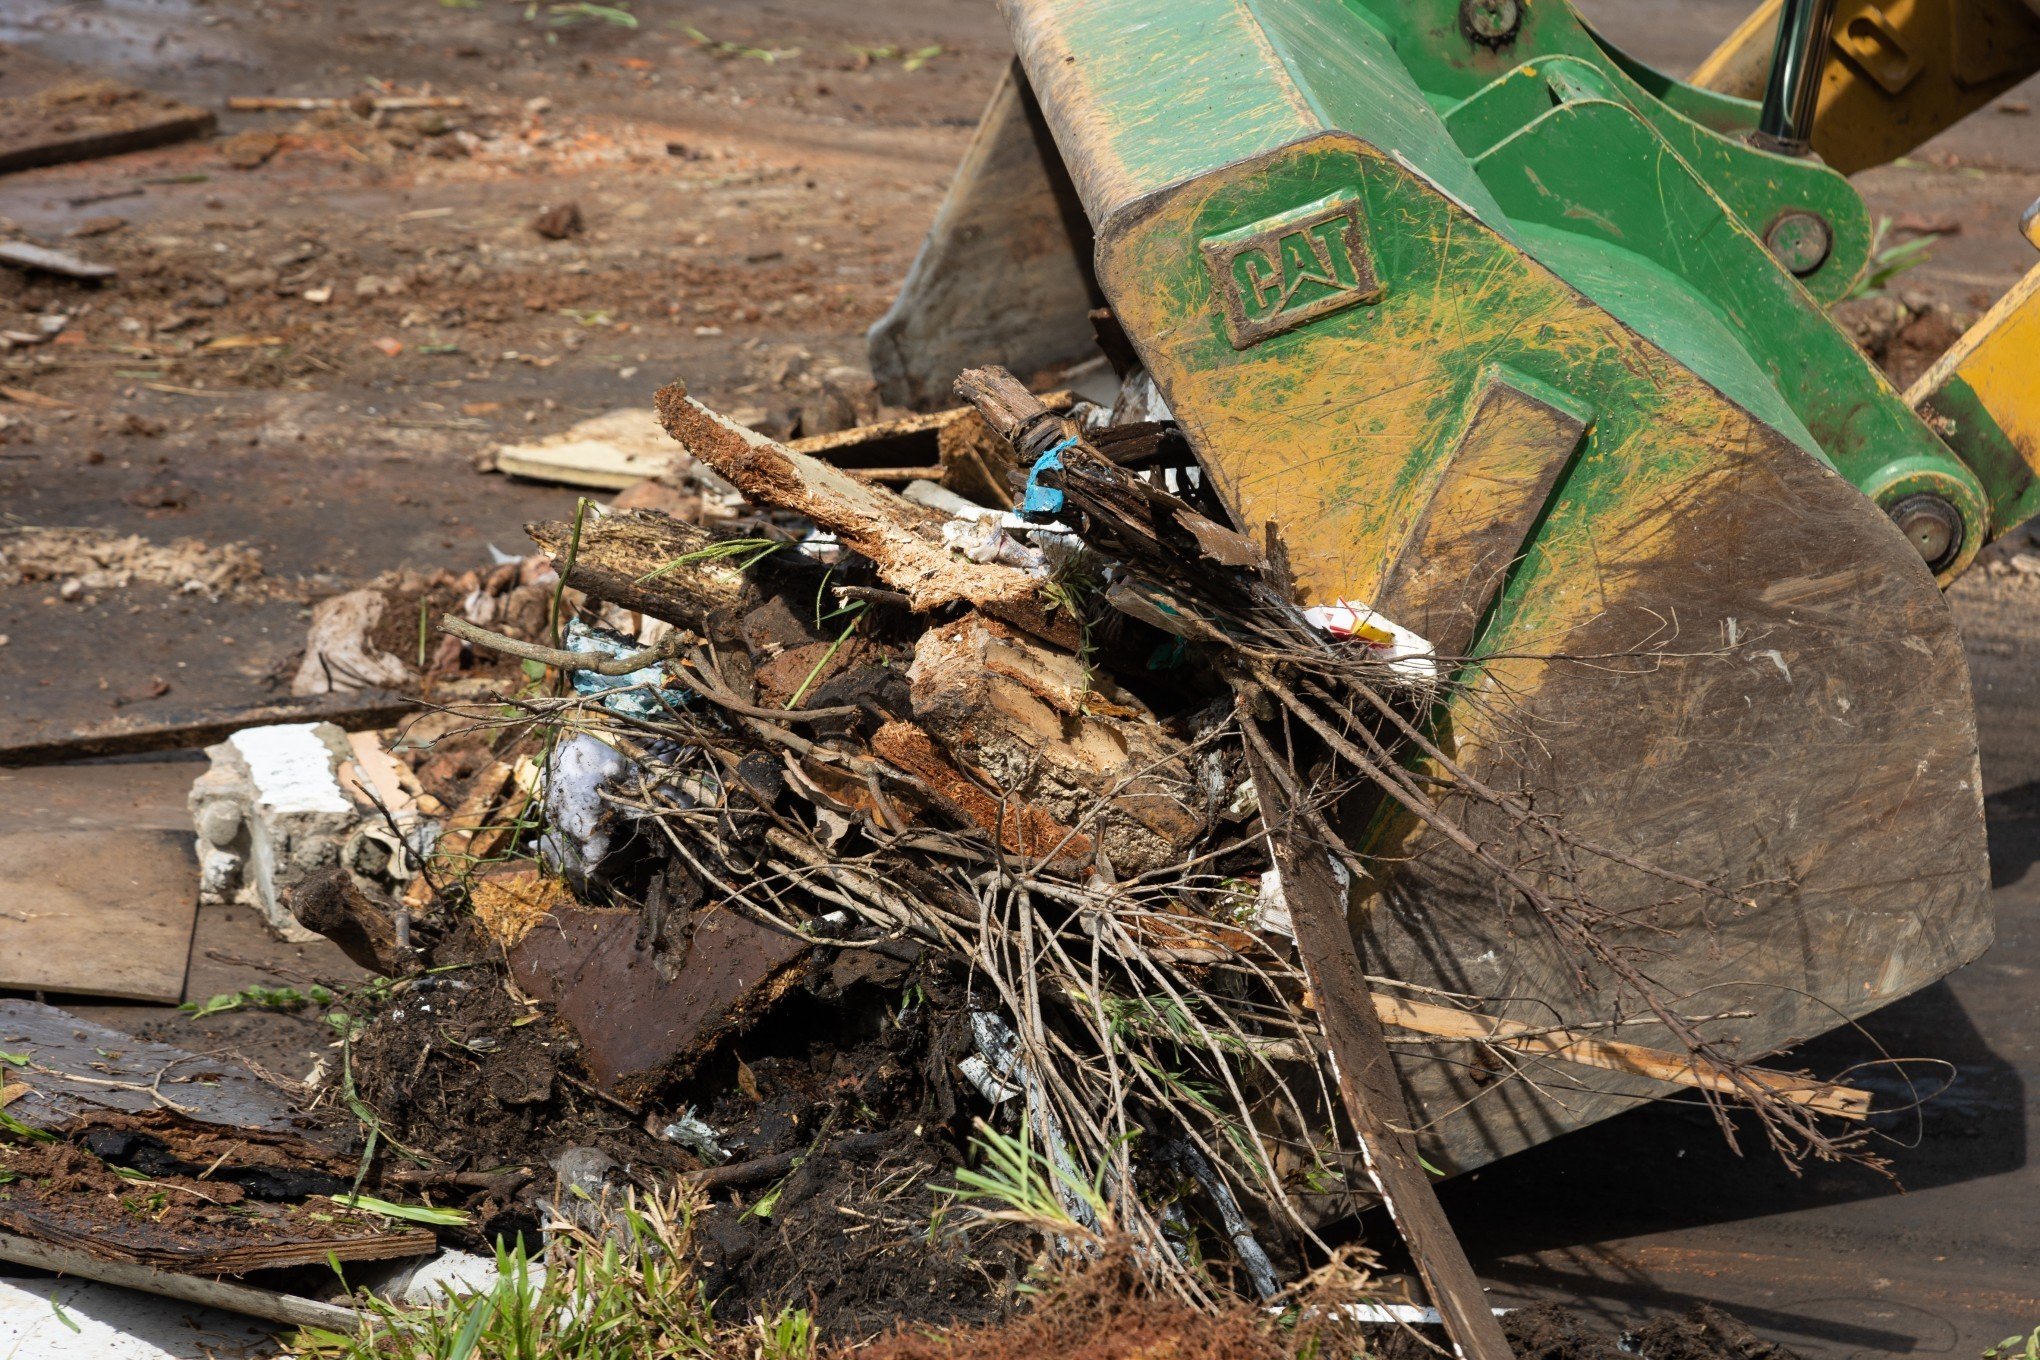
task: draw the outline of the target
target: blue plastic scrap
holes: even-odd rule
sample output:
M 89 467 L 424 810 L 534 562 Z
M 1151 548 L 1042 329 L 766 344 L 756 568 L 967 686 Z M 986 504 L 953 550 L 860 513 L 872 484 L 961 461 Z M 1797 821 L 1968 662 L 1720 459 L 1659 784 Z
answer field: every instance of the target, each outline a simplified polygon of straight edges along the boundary
M 663 663 L 618 676 L 607 676 L 591 670 L 572 671 L 571 682 L 576 693 L 586 697 L 605 696 L 603 706 L 621 715 L 649 719 L 665 716 L 666 706 L 646 687 L 662 689 L 666 703 L 676 706 L 687 703 L 693 695 L 672 684 L 673 676 Z M 576 653 L 614 658 L 626 656 L 641 649 L 639 643 L 610 630 L 591 627 L 577 619 L 570 621 L 563 640 L 567 649 Z
M 1044 471 L 1061 471 L 1063 454 L 1079 441 L 1073 436 L 1060 442 L 1042 454 L 1031 468 L 1024 492 L 1021 512 L 1025 517 L 1052 519 L 1061 513 L 1065 504 L 1065 496 L 1062 490 L 1044 485 L 1039 481 Z

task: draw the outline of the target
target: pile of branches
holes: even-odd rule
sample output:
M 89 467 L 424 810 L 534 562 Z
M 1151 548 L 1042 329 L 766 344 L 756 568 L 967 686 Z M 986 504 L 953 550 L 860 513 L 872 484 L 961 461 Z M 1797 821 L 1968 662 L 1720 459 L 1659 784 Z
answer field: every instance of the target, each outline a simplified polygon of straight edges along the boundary
M 1345 922 L 1345 882 L 1382 871 L 1344 832 L 1381 807 L 1422 823 L 1476 865 L 1572 959 L 1582 991 L 1614 989 L 1613 1011 L 1658 1025 L 1732 1137 L 1729 1107 L 1748 1107 L 1773 1145 L 1794 1158 L 1850 1152 L 1798 1090 L 1716 1044 L 1653 980 L 1633 915 L 1603 910 L 1580 888 L 1584 861 L 1613 863 L 1665 896 L 1739 903 L 1735 890 L 1666 871 L 1570 834 L 1561 820 L 1469 774 L 1432 735 L 1455 668 L 1444 658 L 1418 664 L 1329 632 L 1297 605 L 1277 534 L 1243 535 L 1202 487 L 1178 432 L 1093 429 L 1044 407 L 1001 370 L 975 370 L 958 382 L 1055 523 L 1033 535 L 991 518 L 960 555 L 941 515 L 723 420 L 674 387 L 659 394 L 662 420 L 692 456 L 748 496 L 758 514 L 715 532 L 641 511 L 532 528 L 570 586 L 622 629 L 542 648 L 448 619 L 451 634 L 556 669 L 559 692 L 514 699 L 515 721 L 545 728 L 554 753 L 591 737 L 621 758 L 597 791 L 605 824 L 647 839 L 708 900 L 846 951 L 915 944 L 955 959 L 971 978 L 976 1076 L 993 1128 L 1025 1148 L 1072 1230 L 1123 1233 L 1157 1283 L 1198 1304 L 1228 1288 L 1268 1295 L 1334 1248 L 1324 1236 L 1360 1202 L 1385 1197 L 1408 1234 L 1419 1209 L 1394 1202 L 1396 1159 L 1416 1173 L 1412 1123 L 1380 1041 L 1381 996 L 1478 1015 L 1483 1001 L 1361 974 Z M 1455 1034 L 1525 1081 L 1555 1052 L 1575 1062 L 1580 1033 L 1475 1028 Z M 548 849 L 588 893 L 605 890 L 585 826 L 549 795 Z M 812 621 L 797 684 L 755 621 L 776 609 Z M 1468 803 L 1506 819 L 1507 839 L 1467 830 Z

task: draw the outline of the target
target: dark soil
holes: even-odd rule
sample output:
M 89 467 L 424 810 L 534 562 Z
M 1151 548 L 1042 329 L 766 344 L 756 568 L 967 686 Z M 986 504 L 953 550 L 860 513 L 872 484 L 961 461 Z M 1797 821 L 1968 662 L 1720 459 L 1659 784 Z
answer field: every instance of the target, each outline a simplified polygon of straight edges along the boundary
M 1334 1309 L 1313 1310 L 1310 1305 L 1284 1319 L 1240 1300 L 1207 1314 L 1171 1298 L 1156 1297 L 1125 1254 L 1115 1254 L 1054 1281 L 1034 1308 L 999 1324 L 937 1334 L 903 1324 L 894 1335 L 858 1352 L 860 1360 L 1217 1360 L 1293 1360 L 1313 1356 L 1367 1355 L 1375 1360 L 1410 1360 L 1450 1353 L 1441 1329 L 1342 1324 L 1331 1319 Z M 1792 1352 L 1759 1338 L 1730 1316 L 1701 1303 L 1682 1317 L 1657 1319 L 1632 1334 L 1620 1335 L 1576 1312 L 1553 1304 L 1515 1310 L 1501 1317 L 1503 1329 L 1516 1360 L 1796 1360 Z
M 869 951 L 817 950 L 804 979 L 759 1026 L 710 1055 L 687 1084 L 651 1094 L 642 1110 L 598 1091 L 581 1062 L 578 1042 L 548 1008 L 513 996 L 495 950 L 470 927 L 456 932 L 433 952 L 434 965 L 460 964 L 449 972 L 412 975 L 377 1000 L 350 1052 L 354 1085 L 387 1139 L 379 1170 L 402 1184 L 435 1183 L 434 1201 L 461 1204 L 476 1214 L 469 1246 L 535 1231 L 545 1216 L 538 1200 L 558 1196 L 551 1164 L 569 1148 L 594 1148 L 616 1161 L 621 1179 L 652 1189 L 704 1162 L 656 1133 L 686 1111 L 699 1111 L 728 1151 L 725 1169 L 758 1164 L 762 1173 L 716 1184 L 696 1223 L 702 1279 L 720 1317 L 737 1320 L 803 1306 L 831 1338 L 872 1337 L 900 1323 L 981 1322 L 1002 1317 L 1037 1248 L 1030 1234 L 1013 1227 L 962 1231 L 942 1192 L 962 1163 L 968 1123 L 948 1072 L 968 1042 L 960 980 Z M 438 1163 L 430 1172 L 409 1167 L 405 1150 Z

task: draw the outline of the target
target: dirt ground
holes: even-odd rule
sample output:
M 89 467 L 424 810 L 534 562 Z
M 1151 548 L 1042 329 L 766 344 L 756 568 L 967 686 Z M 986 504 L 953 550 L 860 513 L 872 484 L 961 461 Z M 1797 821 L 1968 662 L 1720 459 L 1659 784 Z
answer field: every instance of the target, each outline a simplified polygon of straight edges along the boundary
M 52 572 L 0 566 L 0 741 L 46 739 L 120 715 L 271 698 L 285 681 L 312 601 L 397 567 L 467 569 L 522 545 L 524 521 L 571 514 L 575 494 L 475 470 L 487 450 L 649 398 L 677 376 L 708 403 L 787 423 L 833 368 L 863 366 L 863 330 L 889 302 L 1008 50 L 992 0 L 641 1 L 639 27 L 548 23 L 546 6 L 401 0 L 10 0 L 0 7 L 0 94 L 19 95 L 86 75 L 116 77 L 214 109 L 229 95 L 353 96 L 387 87 L 464 97 L 467 108 L 364 119 L 350 112 L 222 113 L 220 138 L 0 177 L 0 220 L 120 269 L 104 286 L 0 271 L 0 331 L 65 318 L 54 341 L 0 354 L 0 383 L 48 401 L 0 400 L 0 557 L 23 529 L 84 529 L 239 565 L 192 591 L 170 567 L 63 595 Z M 1498 1299 L 1582 1301 L 1616 1330 L 1712 1303 L 1806 1356 L 1963 1355 L 2040 1321 L 2040 1177 L 2026 1163 L 2040 1045 L 2023 984 L 2040 965 L 2040 730 L 2031 658 L 2040 642 L 2040 576 L 1977 570 L 1952 593 L 1977 683 L 2000 943 L 1978 966 L 1867 1021 L 1877 1041 L 1957 1064 L 1954 1084 L 1917 1119 L 1885 1130 L 1904 1193 L 1858 1172 L 1785 1173 L 1726 1153 L 1702 1114 L 1656 1105 L 1538 1149 L 1447 1187 L 1447 1204 Z M 2015 221 L 2040 191 L 2040 130 L 2029 85 L 1861 186 L 1898 233 L 1944 234 L 1900 289 L 1966 320 L 2014 282 L 2033 260 Z M 196 1022 L 148 1007 L 88 1011 L 153 1039 L 244 1052 L 281 1075 L 303 1075 L 329 1038 L 317 1017 L 239 1013 Z M 246 910 L 207 910 L 194 954 L 193 994 L 354 974 L 334 950 L 275 947 Z M 1737 0 L 1593 0 L 1584 7 L 1619 42 L 1674 71 L 1689 68 L 1740 15 Z M 559 240 L 535 231 L 533 219 L 572 203 L 582 227 Z M 1823 1070 L 1872 1051 L 1860 1036 L 1822 1041 Z

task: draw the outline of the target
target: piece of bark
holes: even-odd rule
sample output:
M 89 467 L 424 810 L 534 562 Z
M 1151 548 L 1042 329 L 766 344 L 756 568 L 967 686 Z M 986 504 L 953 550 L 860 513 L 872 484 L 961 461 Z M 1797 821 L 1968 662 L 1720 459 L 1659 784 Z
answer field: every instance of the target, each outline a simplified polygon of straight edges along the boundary
M 352 961 L 372 972 L 389 978 L 400 974 L 411 952 L 398 945 L 392 914 L 361 889 L 344 868 L 336 866 L 302 881 L 291 893 L 290 908 L 301 925 L 333 941 Z
M 719 640 L 732 636 L 738 620 L 756 603 L 757 593 L 740 565 L 743 556 L 684 560 L 711 547 L 718 540 L 700 527 L 652 510 L 613 511 L 583 520 L 578 547 L 574 546 L 573 525 L 569 520 L 527 524 L 526 531 L 562 572 L 565 584 L 588 595 Z
M 1275 778 L 1250 739 L 1246 751 L 1265 830 L 1282 883 L 1297 946 L 1333 1062 L 1342 1104 L 1360 1144 L 1364 1167 L 1410 1252 L 1455 1351 L 1464 1360 L 1511 1360 L 1512 1353 L 1460 1242 L 1448 1222 L 1416 1149 L 1409 1108 L 1384 1036 L 1348 922 L 1346 897 L 1323 850 L 1302 831 L 1284 786 Z M 1241 721 L 1254 722 L 1246 698 L 1241 699 Z

